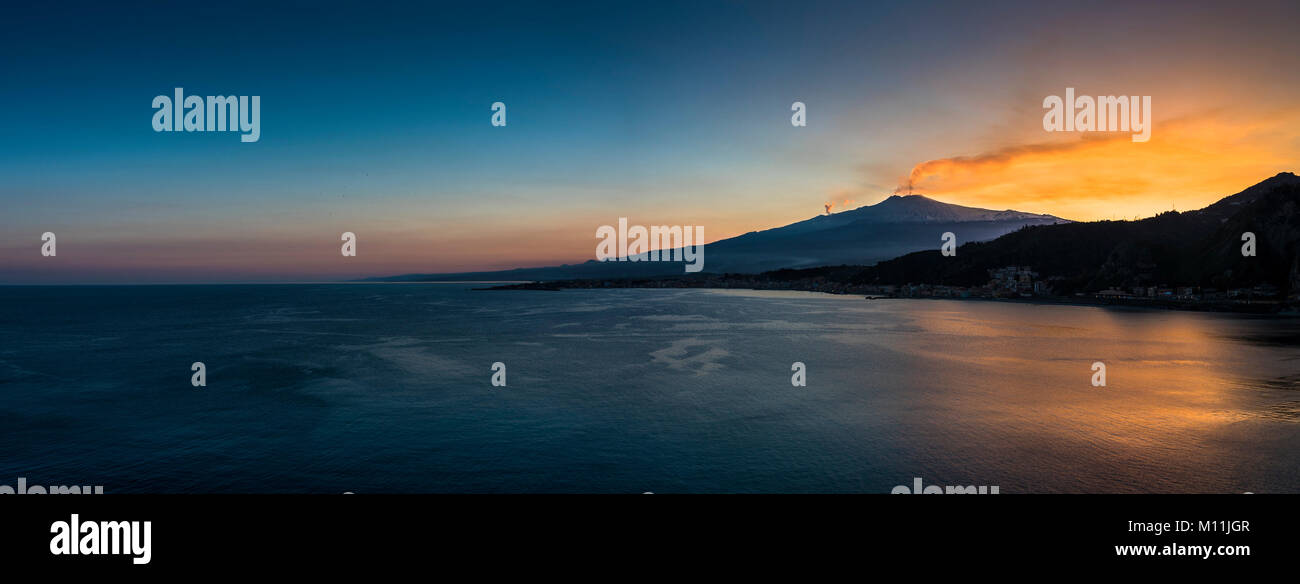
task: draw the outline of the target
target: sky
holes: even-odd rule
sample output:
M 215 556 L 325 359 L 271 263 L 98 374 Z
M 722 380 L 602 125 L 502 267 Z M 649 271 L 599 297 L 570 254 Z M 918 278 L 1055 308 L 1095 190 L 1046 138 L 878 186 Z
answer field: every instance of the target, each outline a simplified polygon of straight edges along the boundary
M 1052 214 L 1076 220 L 1132 218 L 1199 208 L 1277 173 L 1300 170 L 1300 41 L 1294 30 L 1300 2 L 651 2 L 378 3 L 374 2 L 34 3 L 7 7 L 0 47 L 0 112 L 0 284 L 325 281 L 416 272 L 450 272 L 575 263 L 594 258 L 596 229 L 626 216 L 633 225 L 701 225 L 709 242 L 856 206 L 910 191 L 954 204 Z M 226 132 L 154 132 L 152 100 L 179 87 L 188 95 L 260 95 L 261 138 L 249 144 Z M 1042 100 L 1069 87 L 1079 95 L 1151 96 L 1151 140 L 1133 143 L 1128 132 L 1046 132 Z M 357 234 L 357 256 L 340 255 L 342 232 Z M 791 126 L 791 103 L 806 103 L 807 126 Z M 42 233 L 57 234 L 57 256 L 41 256 Z M 506 126 L 493 127 L 491 104 L 506 104 Z

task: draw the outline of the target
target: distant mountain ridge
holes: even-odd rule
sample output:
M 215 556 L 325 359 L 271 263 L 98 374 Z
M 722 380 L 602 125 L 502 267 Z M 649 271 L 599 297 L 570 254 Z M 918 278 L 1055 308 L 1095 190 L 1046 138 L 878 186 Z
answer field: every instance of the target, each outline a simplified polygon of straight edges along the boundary
M 844 264 L 867 265 L 918 250 L 938 248 L 942 233 L 949 231 L 959 234 L 960 242 L 990 240 L 1028 225 L 1042 225 L 1069 222 L 1058 217 L 1010 210 L 998 211 L 944 203 L 921 195 L 893 195 L 876 204 L 826 215 L 821 215 L 780 227 L 752 232 L 706 245 L 704 252 L 704 273 L 755 273 L 784 268 L 801 268 Z M 530 280 L 647 277 L 679 275 L 684 271 L 681 262 L 601 262 L 593 260 L 581 264 L 508 270 L 443 274 L 413 274 L 365 279 L 371 281 Z
M 1013 210 L 997 211 L 945 203 L 920 195 L 893 195 L 878 203 L 836 213 L 815 216 L 809 219 L 784 226 L 766 230 L 750 232 L 732 239 L 738 239 L 757 234 L 781 233 L 786 234 L 804 233 L 844 227 L 852 224 L 899 223 L 946 223 L 1014 221 L 1043 222 L 1057 222 L 1066 220 L 1051 215 L 1027 213 Z
M 1027 213 L 1008 209 L 999 211 L 964 206 L 937 201 L 922 195 L 893 195 L 879 203 L 840 213 L 835 216 L 858 215 L 862 221 L 885 222 L 967 222 L 1013 220 L 1062 220 L 1052 215 Z

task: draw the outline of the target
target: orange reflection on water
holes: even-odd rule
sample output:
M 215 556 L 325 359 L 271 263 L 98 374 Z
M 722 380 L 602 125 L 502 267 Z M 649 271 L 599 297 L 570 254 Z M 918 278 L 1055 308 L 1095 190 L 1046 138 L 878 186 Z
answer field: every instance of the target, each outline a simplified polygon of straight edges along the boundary
M 990 463 L 1013 475 L 1024 464 L 1070 476 L 1090 473 L 1133 484 L 1138 491 L 1185 490 L 1187 485 L 1204 485 L 1204 491 L 1232 492 L 1236 487 L 1222 469 L 1239 463 L 1240 443 L 1266 423 L 1277 423 L 1279 411 L 1296 411 L 1293 392 L 1260 390 L 1261 380 L 1287 379 L 1297 367 L 1285 350 L 1233 340 L 1238 328 L 1259 326 L 1261 321 L 1224 315 L 998 302 L 900 300 L 916 330 L 888 340 L 895 346 L 906 345 L 914 362 L 903 385 L 920 388 L 913 392 L 921 404 L 905 423 L 929 427 L 943 443 L 941 448 Z M 1105 364 L 1106 386 L 1093 387 L 1093 362 Z M 1024 485 L 1025 490 L 1060 490 L 1060 486 Z M 1294 429 L 1296 418 L 1280 420 Z

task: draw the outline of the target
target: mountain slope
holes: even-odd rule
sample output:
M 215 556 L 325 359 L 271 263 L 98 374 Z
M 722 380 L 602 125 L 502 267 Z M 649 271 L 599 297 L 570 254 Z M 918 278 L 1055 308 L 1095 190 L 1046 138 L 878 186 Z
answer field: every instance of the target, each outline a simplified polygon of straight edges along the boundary
M 848 264 L 865 265 L 921 249 L 938 248 L 943 233 L 951 231 L 958 235 L 960 241 L 980 241 L 992 239 L 1026 225 L 1054 224 L 1065 220 L 1049 215 L 1040 215 L 1009 210 L 997 211 L 946 204 L 920 195 L 892 196 L 877 204 L 835 214 L 819 216 L 779 228 L 749 233 L 712 244 L 706 248 L 706 271 L 751 273 L 783 268 L 796 268 Z
M 781 227 L 748 233 L 709 244 L 704 249 L 704 273 L 756 273 L 777 269 L 849 264 L 866 265 L 919 250 L 939 247 L 942 233 L 950 231 L 957 234 L 960 242 L 989 240 L 1028 225 L 1042 225 L 1066 222 L 1058 217 L 1009 210 L 999 211 L 948 204 L 919 195 L 889 197 L 880 203 L 834 214 L 818 216 Z M 649 277 L 684 274 L 681 262 L 600 262 L 592 260 L 582 264 L 485 272 L 449 274 L 418 274 L 368 279 L 374 281 L 519 280 Z

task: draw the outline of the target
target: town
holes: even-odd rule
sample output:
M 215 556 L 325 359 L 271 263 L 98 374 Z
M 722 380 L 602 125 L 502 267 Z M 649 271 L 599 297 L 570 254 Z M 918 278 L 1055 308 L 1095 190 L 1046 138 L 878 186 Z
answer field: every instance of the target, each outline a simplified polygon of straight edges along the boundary
M 1064 279 L 1058 276 L 1044 278 L 1030 266 L 1008 266 L 987 270 L 988 282 L 977 286 L 965 286 L 934 284 L 910 284 L 900 285 L 865 283 L 858 281 L 861 266 L 835 266 L 804 269 L 785 269 L 757 274 L 700 274 L 646 278 L 595 279 L 529 282 L 496 286 L 489 289 L 517 289 L 550 290 L 593 288 L 705 288 L 806 291 L 836 294 L 858 294 L 870 299 L 909 298 L 1015 300 L 1102 305 L 1124 305 L 1193 310 L 1242 312 L 1274 312 L 1292 309 L 1300 298 L 1285 299 L 1276 285 L 1262 284 L 1249 288 L 1220 289 L 1194 286 L 1139 286 L 1126 289 L 1110 288 L 1093 292 L 1062 293 L 1059 285 Z

